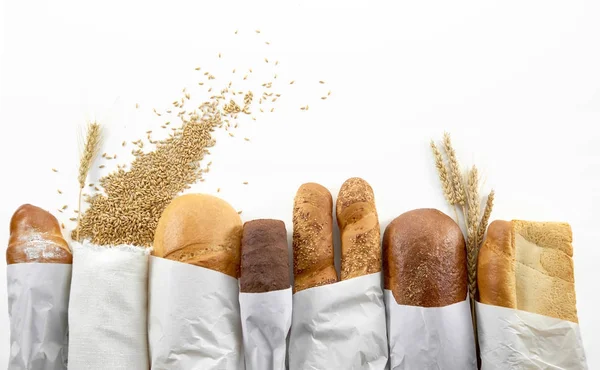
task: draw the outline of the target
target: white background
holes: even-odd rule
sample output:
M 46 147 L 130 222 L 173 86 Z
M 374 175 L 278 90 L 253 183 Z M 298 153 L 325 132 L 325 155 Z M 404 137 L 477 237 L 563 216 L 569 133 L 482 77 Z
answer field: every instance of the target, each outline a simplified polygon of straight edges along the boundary
M 166 110 L 187 85 L 194 99 L 202 100 L 196 65 L 215 74 L 214 87 L 241 80 L 240 72 L 254 67 L 254 74 L 241 87 L 261 91 L 259 86 L 277 72 L 276 89 L 282 96 L 273 113 L 258 114 L 256 123 L 244 116 L 234 138 L 219 130 L 210 174 L 193 190 L 218 194 L 243 212 L 242 219 L 277 218 L 285 220 L 289 232 L 295 190 L 302 182 L 320 182 L 336 194 L 346 177 L 359 176 L 369 180 L 375 191 L 382 229 L 397 215 L 414 208 L 435 207 L 447 212 L 429 150 L 429 140 L 451 131 L 462 165 L 480 167 L 486 192 L 493 187 L 498 194 L 492 218 L 567 221 L 573 226 L 577 298 L 581 329 L 591 369 L 600 368 L 600 323 L 598 317 L 600 174 L 600 21 L 599 1 L 417 1 L 388 2 L 319 1 L 312 4 L 293 2 L 250 2 L 136 1 L 28 1 L 4 0 L 1 66 L 0 161 L 1 167 L 0 240 L 7 241 L 10 216 L 21 203 L 32 203 L 48 209 L 71 229 L 71 212 L 62 216 L 55 210 L 65 204 L 76 206 L 77 127 L 95 117 L 107 127 L 104 151 L 119 154 L 119 160 L 102 162 L 109 168 L 131 161 L 131 144 L 122 149 L 121 142 L 145 137 L 145 130 L 156 129 L 166 120 L 153 114 L 152 108 Z M 8 330 L 0 330 L 0 364 L 7 363 Z M 0 306 L 0 329 L 8 329 L 6 302 Z M 4 264 L 0 264 L 0 286 L 6 285 Z M 332 94 L 325 102 L 319 98 L 331 88 Z M 90 182 L 107 172 L 93 171 Z M 0 302 L 6 301 L 6 289 L 0 289 Z M 300 111 L 299 106 L 309 104 L 309 111 Z

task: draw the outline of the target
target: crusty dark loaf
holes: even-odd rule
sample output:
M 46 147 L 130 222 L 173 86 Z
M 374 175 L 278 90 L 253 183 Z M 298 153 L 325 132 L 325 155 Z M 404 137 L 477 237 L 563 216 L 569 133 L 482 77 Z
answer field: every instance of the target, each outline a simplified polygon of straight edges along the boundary
M 337 282 L 337 275 L 334 264 L 333 236 L 332 231 L 333 218 L 332 214 L 333 202 L 330 192 L 324 187 L 315 183 L 306 183 L 299 188 L 294 200 L 293 219 L 293 252 L 294 274 L 294 292 L 314 287 Z
M 240 284 L 241 292 L 256 293 L 286 289 L 290 287 L 289 263 L 288 256 L 287 234 L 284 222 L 279 220 L 264 219 L 246 222 L 243 227 Z
M 385 289 L 391 290 L 398 304 L 426 307 L 441 307 L 465 300 L 467 295 L 467 274 L 465 241 L 459 226 L 449 217 L 440 211 L 433 209 L 417 209 L 405 213 L 396 218 L 386 229 L 383 240 L 384 279 Z

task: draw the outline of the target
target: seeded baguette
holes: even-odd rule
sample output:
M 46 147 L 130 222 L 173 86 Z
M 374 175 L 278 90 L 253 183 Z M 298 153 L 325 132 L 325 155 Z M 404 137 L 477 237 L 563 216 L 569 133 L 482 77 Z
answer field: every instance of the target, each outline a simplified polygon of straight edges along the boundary
M 374 194 L 370 185 L 364 180 L 360 178 L 349 178 L 341 187 L 336 204 L 336 214 L 341 236 L 341 281 L 381 271 L 381 247 L 380 228 L 374 200 Z
M 332 215 L 333 203 L 331 194 L 327 189 L 317 183 L 306 183 L 299 188 L 294 201 L 293 218 L 293 246 L 294 292 L 314 287 L 337 282 L 337 274 L 335 270 L 332 227 L 333 221 Z

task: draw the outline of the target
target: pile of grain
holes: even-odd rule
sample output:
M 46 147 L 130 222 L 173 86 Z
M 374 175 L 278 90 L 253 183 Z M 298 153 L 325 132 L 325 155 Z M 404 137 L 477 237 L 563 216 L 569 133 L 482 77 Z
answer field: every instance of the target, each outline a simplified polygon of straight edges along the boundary
M 102 191 L 94 185 L 96 192 L 84 197 L 90 208 L 79 217 L 79 236 L 76 229 L 71 234 L 73 240 L 87 240 L 100 245 L 133 244 L 143 246 L 151 246 L 158 221 L 164 209 L 174 198 L 202 178 L 203 174 L 209 171 L 211 162 L 203 169 L 200 164 L 209 150 L 216 142 L 212 134 L 218 128 L 226 129 L 233 138 L 232 130 L 238 127 L 239 114 L 250 115 L 253 98 L 253 92 L 232 91 L 230 82 L 227 88 L 221 89 L 219 95 L 213 95 L 194 109 L 188 109 L 188 105 L 192 104 L 190 94 L 184 89 L 182 98 L 173 102 L 176 112 L 169 109 L 162 113 L 154 109 L 154 113 L 158 116 L 174 114 L 183 123 L 178 127 L 170 127 L 170 121 L 161 126 L 164 129 L 170 128 L 171 132 L 165 140 L 152 140 L 152 131 L 147 131 L 147 141 L 137 140 L 132 142 L 135 148 L 132 152 L 135 158 L 127 171 L 125 165 L 118 165 L 117 170 L 103 177 L 99 181 Z M 145 142 L 155 149 L 145 153 Z M 115 159 L 104 152 L 101 159 Z M 215 79 L 211 74 L 205 73 L 209 80 Z M 72 221 L 78 220 L 73 216 Z
M 216 144 L 211 134 L 214 128 L 221 125 L 221 115 L 212 113 L 199 118 L 193 117 L 187 120 L 166 139 L 155 143 L 156 149 L 145 154 L 138 149 L 134 152 L 135 158 L 128 172 L 121 168 L 99 180 L 105 194 L 97 193 L 86 199 L 90 207 L 81 217 L 79 239 L 89 239 L 94 243 L 102 245 L 127 243 L 144 246 L 151 246 L 154 236 L 154 231 L 161 213 L 173 198 L 198 180 L 207 169 L 202 169 L 199 163 L 208 152 L 208 148 Z M 208 113 L 217 105 L 215 104 L 206 108 Z M 75 231 L 71 237 L 76 238 Z
M 152 131 L 147 131 L 147 141 L 137 140 L 131 143 L 136 147 L 132 152 L 134 159 L 127 171 L 125 165 L 117 165 L 117 170 L 99 179 L 100 188 L 91 183 L 89 187 L 96 191 L 83 197 L 89 205 L 87 210 L 79 216 L 79 236 L 75 229 L 71 234 L 72 238 L 79 241 L 87 239 L 96 244 L 103 245 L 132 244 L 151 247 L 158 221 L 164 209 L 173 199 L 198 181 L 203 181 L 202 177 L 210 168 L 211 161 L 204 169 L 200 164 L 202 160 L 216 142 L 213 136 L 214 129 L 221 128 L 228 131 L 230 137 L 234 137 L 232 130 L 238 127 L 238 116 L 256 119 L 252 114 L 251 107 L 255 101 L 253 91 L 235 90 L 231 81 L 216 95 L 210 82 L 217 79 L 213 74 L 195 67 L 206 80 L 197 83 L 212 96 L 198 106 L 189 108 L 193 104 L 190 93 L 183 88 L 182 97 L 172 102 L 172 108 L 161 111 L 154 109 L 155 115 L 159 117 L 167 116 L 183 123 L 178 128 L 169 121 L 160 126 L 171 133 L 165 140 L 152 140 Z M 274 111 L 273 104 L 282 96 L 274 91 L 278 86 L 277 74 L 271 74 L 269 81 L 263 82 L 257 88 L 262 90 L 258 100 L 260 114 Z M 250 67 L 241 81 L 246 81 L 254 73 Z M 104 153 L 101 160 L 116 159 L 116 155 L 110 156 Z M 280 62 L 276 61 L 270 64 L 274 69 Z M 71 217 L 74 223 L 78 217 Z M 307 105 L 301 109 L 309 110 Z

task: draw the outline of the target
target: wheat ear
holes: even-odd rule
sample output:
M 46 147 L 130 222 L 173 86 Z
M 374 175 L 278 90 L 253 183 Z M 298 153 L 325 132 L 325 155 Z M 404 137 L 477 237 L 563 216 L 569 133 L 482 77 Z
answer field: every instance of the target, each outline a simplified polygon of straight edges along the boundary
M 460 168 L 458 161 L 456 157 L 456 153 L 452 145 L 449 133 L 445 132 L 443 142 L 445 151 L 448 157 L 448 159 L 454 192 L 454 197 L 457 205 L 464 206 L 465 204 L 465 191 L 462 179 Z
M 478 170 L 474 165 L 467 175 L 467 214 L 465 218 L 466 220 L 467 232 L 467 259 L 469 292 L 472 298 L 475 298 L 476 286 L 477 242 L 478 226 L 480 215 L 480 202 L 478 186 Z
M 432 149 L 435 161 L 436 168 L 438 173 L 444 195 L 448 203 L 452 206 L 457 203 L 456 202 L 453 185 L 444 161 L 442 154 L 437 147 L 434 141 L 432 139 L 430 145 Z
M 79 235 L 81 211 L 81 207 L 82 191 L 85 186 L 85 182 L 93 162 L 99 151 L 101 135 L 101 128 L 99 124 L 95 122 L 88 124 L 85 136 L 85 140 L 80 155 L 80 159 L 78 177 L 79 188 L 78 207 L 77 226 L 76 239 L 79 240 Z
M 493 207 L 495 193 L 492 189 L 487 198 L 486 204 L 485 206 L 483 215 L 479 224 L 477 235 L 477 254 L 482 244 L 484 236 L 487 228 Z

